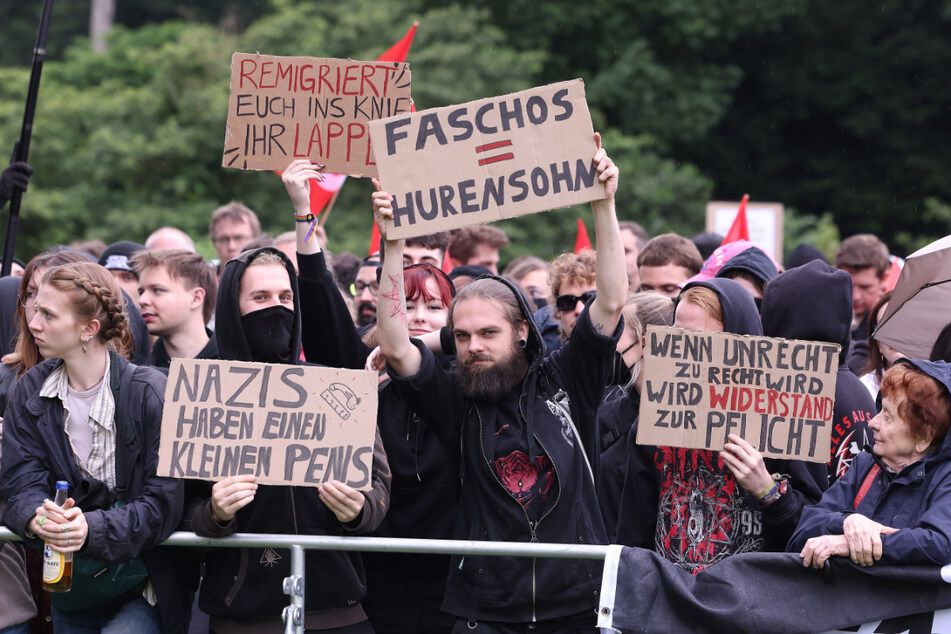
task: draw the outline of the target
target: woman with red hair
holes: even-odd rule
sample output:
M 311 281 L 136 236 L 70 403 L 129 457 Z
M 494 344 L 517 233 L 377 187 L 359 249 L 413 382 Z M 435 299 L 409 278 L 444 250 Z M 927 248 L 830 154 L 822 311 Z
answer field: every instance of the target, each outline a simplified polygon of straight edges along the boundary
M 804 509 L 800 522 L 786 549 L 791 552 L 799 551 L 804 565 L 821 569 L 831 556 L 850 557 L 854 563 L 867 567 L 876 563 L 932 564 L 943 565 L 951 562 L 951 444 L 947 434 L 951 421 L 951 367 L 948 363 L 901 359 L 884 374 L 881 387 L 883 398 L 882 411 L 867 425 L 874 434 L 874 450 L 857 455 L 848 473 L 826 492 L 818 504 Z

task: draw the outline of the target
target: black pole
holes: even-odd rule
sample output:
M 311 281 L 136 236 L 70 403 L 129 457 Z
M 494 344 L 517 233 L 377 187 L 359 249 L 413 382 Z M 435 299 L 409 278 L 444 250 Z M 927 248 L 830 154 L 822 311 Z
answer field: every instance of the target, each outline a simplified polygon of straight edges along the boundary
M 43 63 L 46 57 L 46 48 L 52 14 L 53 0 L 44 0 L 41 18 L 34 50 L 30 80 L 20 138 L 14 145 L 13 160 L 27 163 Z M 10 201 L 7 228 L 4 244 L 3 261 L 0 276 L 8 276 L 11 271 L 22 195 L 22 191 L 15 191 Z

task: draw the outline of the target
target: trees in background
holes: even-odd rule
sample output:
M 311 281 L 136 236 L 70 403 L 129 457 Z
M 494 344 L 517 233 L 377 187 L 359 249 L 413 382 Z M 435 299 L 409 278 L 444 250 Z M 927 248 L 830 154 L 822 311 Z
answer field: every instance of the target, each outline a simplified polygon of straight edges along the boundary
M 582 5 L 564 0 L 490 0 L 462 3 L 445 0 L 357 0 L 353 2 L 210 0 L 200 3 L 156 0 L 145 3 L 118 3 L 106 54 L 94 54 L 85 35 L 91 3 L 57 3 L 30 155 L 37 172 L 24 202 L 17 254 L 27 257 L 50 244 L 91 237 L 142 240 L 155 227 L 172 223 L 203 239 L 211 209 L 236 198 L 258 211 L 266 230 L 287 230 L 286 196 L 276 175 L 221 168 L 231 54 L 236 51 L 373 59 L 400 37 L 414 20 L 421 22 L 411 53 L 414 98 L 419 109 L 470 100 L 579 76 L 584 78 L 593 119 L 623 173 L 618 215 L 641 222 L 653 233 L 672 230 L 688 235 L 703 230 L 703 207 L 709 198 L 778 200 L 792 208 L 787 224 L 787 245 L 804 236 L 834 250 L 837 232 L 877 231 L 900 253 L 951 230 L 951 181 L 943 176 L 951 164 L 951 148 L 940 133 L 947 118 L 951 89 L 941 74 L 951 60 L 951 42 L 944 36 L 951 20 L 951 2 L 916 0 L 869 9 L 863 5 L 782 0 L 768 4 L 755 0 L 590 0 Z M 6 46 L 0 53 L 0 139 L 12 145 L 19 127 L 39 4 L 0 0 Z M 577 208 L 501 223 L 514 239 L 509 256 L 532 252 L 547 257 L 573 244 Z M 341 192 L 328 225 L 331 249 L 365 254 L 370 233 L 369 183 L 352 178 Z

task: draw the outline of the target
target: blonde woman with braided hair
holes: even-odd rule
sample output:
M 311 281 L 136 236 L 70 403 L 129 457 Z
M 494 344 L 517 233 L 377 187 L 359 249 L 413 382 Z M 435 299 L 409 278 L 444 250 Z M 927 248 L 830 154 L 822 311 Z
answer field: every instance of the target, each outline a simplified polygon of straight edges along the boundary
M 44 361 L 27 372 L 19 381 L 6 410 L 0 497 L 8 499 L 2 521 L 34 548 L 49 544 L 53 551 L 73 554 L 73 580 L 70 592 L 51 594 L 53 622 L 58 634 L 76 631 L 181 632 L 186 631 L 190 590 L 176 579 L 174 567 L 178 561 L 173 551 L 155 549 L 174 531 L 182 516 L 183 488 L 180 480 L 155 476 L 165 381 L 165 376 L 152 368 L 132 366 L 126 358 L 133 346 L 120 289 L 111 274 L 101 266 L 84 262 L 52 267 L 40 278 L 29 328 Z M 70 497 L 61 507 L 50 501 L 57 481 L 69 481 Z

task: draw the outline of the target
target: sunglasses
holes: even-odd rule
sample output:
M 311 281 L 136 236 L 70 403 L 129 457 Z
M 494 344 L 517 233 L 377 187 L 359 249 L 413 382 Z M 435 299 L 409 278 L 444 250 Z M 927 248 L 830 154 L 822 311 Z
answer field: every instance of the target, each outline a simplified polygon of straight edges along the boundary
M 566 312 L 574 309 L 579 301 L 586 305 L 590 300 L 596 297 L 596 291 L 587 291 L 580 296 L 570 295 L 561 295 L 556 298 L 555 305 L 558 310 Z

